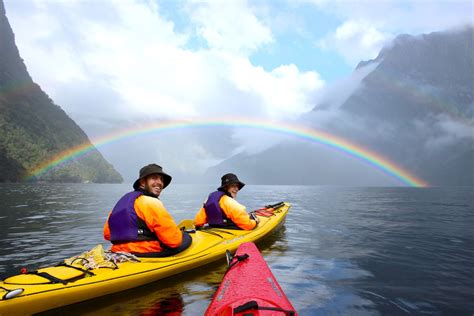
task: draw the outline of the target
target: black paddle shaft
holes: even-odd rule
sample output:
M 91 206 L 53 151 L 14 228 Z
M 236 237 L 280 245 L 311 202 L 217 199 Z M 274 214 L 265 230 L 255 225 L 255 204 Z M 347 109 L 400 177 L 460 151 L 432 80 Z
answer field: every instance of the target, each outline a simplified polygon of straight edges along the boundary
M 280 202 L 272 205 L 268 205 L 264 207 L 266 208 L 271 208 L 275 209 L 280 207 L 284 205 L 284 202 Z

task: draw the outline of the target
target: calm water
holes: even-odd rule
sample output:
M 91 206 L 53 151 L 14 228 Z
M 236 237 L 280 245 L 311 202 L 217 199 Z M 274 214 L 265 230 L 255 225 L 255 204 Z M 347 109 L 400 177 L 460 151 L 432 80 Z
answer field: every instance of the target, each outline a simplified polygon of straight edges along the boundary
M 247 185 L 237 198 L 250 209 L 281 201 L 292 202 L 285 226 L 275 234 L 258 244 L 266 260 L 282 287 L 301 315 L 413 315 L 418 314 L 453 315 L 474 315 L 474 187 L 416 189 L 412 188 L 360 188 L 304 186 L 257 186 Z M 63 259 L 85 251 L 100 243 L 107 245 L 102 239 L 102 226 L 110 209 L 121 195 L 129 190 L 130 185 L 38 185 L 0 184 L 0 270 L 1 274 L 17 271 L 22 267 L 32 268 L 56 263 Z M 110 314 L 144 315 L 159 314 L 164 311 L 182 309 L 184 315 L 202 315 L 210 301 L 226 267 L 223 261 L 139 288 L 57 310 L 49 314 L 79 314 L 83 315 Z M 194 216 L 206 195 L 214 186 L 171 185 L 162 195 L 162 200 L 177 221 Z

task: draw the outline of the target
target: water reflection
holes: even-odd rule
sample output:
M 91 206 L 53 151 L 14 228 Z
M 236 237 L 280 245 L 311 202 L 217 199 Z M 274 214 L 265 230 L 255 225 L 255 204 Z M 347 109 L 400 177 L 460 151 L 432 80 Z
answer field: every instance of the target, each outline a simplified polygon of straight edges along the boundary
M 76 304 L 37 314 L 44 316 L 69 315 L 138 315 L 142 316 L 161 315 L 178 316 L 183 314 L 185 307 L 183 296 L 180 292 L 170 291 L 162 286 L 154 285 L 156 286 L 148 286 L 139 290 L 130 290 L 120 293 L 119 295 L 115 294 L 85 302 Z M 178 289 L 185 294 L 185 288 Z
M 164 299 L 160 299 L 156 302 L 152 304 L 152 306 L 143 311 L 138 315 L 143 316 L 151 316 L 155 315 L 158 316 L 163 315 L 174 316 L 178 316 L 182 315 L 184 308 L 183 301 L 180 294 L 175 294 Z
M 257 245 L 278 281 L 300 315 L 333 314 L 369 315 L 374 314 L 465 314 L 473 310 L 474 266 L 474 233 L 471 226 L 474 221 L 474 190 L 470 188 L 438 188 L 424 189 L 402 188 L 354 188 L 291 186 L 249 186 L 239 194 L 239 200 L 250 209 L 284 200 L 292 203 L 285 226 Z M 18 271 L 23 266 L 35 267 L 53 264 L 63 259 L 90 249 L 101 242 L 107 249 L 109 244 L 102 240 L 102 226 L 109 211 L 121 195 L 130 189 L 130 185 L 56 185 L 0 184 L 0 272 Z M 184 315 L 201 315 L 206 309 L 226 270 L 225 258 L 217 262 L 146 286 L 75 305 L 55 312 L 62 314 L 139 314 L 147 311 L 151 313 L 182 304 L 182 311 L 176 310 Z M 162 200 L 177 221 L 194 216 L 204 199 L 215 186 L 195 186 L 173 185 L 163 193 Z

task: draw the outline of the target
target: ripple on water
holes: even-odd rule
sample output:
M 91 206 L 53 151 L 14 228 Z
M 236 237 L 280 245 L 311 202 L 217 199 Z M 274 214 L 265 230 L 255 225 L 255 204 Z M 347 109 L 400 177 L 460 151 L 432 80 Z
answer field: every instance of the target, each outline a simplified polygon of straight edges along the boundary
M 24 218 L 24 220 L 34 220 L 47 218 L 49 216 L 41 215 L 36 215 L 32 216 L 29 216 Z
M 58 214 L 63 215 L 72 215 L 80 213 L 78 210 L 73 210 L 67 209 L 69 210 L 60 210 L 56 213 Z
M 423 311 L 424 314 L 429 314 L 436 311 L 436 307 L 433 305 L 427 302 L 417 301 L 411 301 L 407 299 L 401 298 L 396 298 L 394 303 L 400 308 L 405 311 L 407 312 L 412 311 L 416 312 L 419 311 Z

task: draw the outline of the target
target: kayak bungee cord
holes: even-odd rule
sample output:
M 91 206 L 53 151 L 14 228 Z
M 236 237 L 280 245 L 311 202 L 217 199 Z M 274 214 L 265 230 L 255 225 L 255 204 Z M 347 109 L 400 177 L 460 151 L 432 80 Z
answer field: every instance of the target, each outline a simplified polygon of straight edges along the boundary
M 207 233 L 221 238 L 224 239 L 224 237 L 213 231 L 204 229 L 205 230 L 198 230 L 201 232 Z
M 237 235 L 231 232 L 225 231 L 218 228 L 213 228 L 212 230 L 215 232 L 224 233 L 230 235 L 235 236 Z

